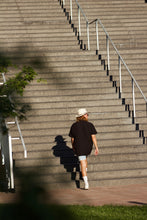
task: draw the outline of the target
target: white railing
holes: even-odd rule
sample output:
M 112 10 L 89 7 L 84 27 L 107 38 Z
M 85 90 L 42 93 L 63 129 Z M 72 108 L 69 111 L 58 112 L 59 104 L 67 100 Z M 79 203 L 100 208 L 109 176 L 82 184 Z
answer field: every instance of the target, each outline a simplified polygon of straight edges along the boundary
M 100 25 L 106 37 L 106 45 L 107 63 L 107 69 L 109 72 L 110 68 L 110 52 L 109 43 L 111 43 L 112 47 L 118 56 L 118 64 L 119 78 L 120 94 L 120 98 L 123 91 L 122 84 L 122 63 L 124 66 L 131 78 L 132 87 L 132 91 L 133 115 L 134 119 L 136 116 L 135 91 L 135 84 L 136 86 L 144 99 L 146 106 L 147 104 L 147 99 L 133 75 L 126 64 L 122 57 L 118 51 L 115 45 L 112 41 L 110 37 L 100 19 L 96 19 L 90 22 L 88 20 L 85 14 L 82 9 L 77 0 L 75 0 L 76 5 L 78 10 L 78 22 L 79 36 L 82 36 L 81 27 L 81 14 L 82 14 L 86 24 L 87 40 L 87 44 L 88 50 L 90 50 L 90 46 L 89 27 L 92 23 L 95 23 L 96 31 L 96 50 L 97 54 L 99 50 L 100 49 L 99 40 L 99 29 L 98 24 Z M 72 22 L 73 17 L 72 6 L 73 3 L 72 0 L 70 0 L 70 18 Z M 65 6 L 65 0 L 63 5 Z
M 0 131 L 0 146 L 2 157 L 2 165 L 5 165 L 5 169 L 6 175 L 5 177 L 8 184 L 7 185 L 8 189 L 14 190 L 14 180 L 13 165 L 13 161 L 12 144 L 12 140 L 10 135 L 9 132 L 8 132 L 4 134 L 1 128 Z
M 7 122 L 8 125 L 12 124 L 16 124 L 17 126 L 18 131 L 19 133 L 19 137 L 15 138 L 12 138 L 12 140 L 20 139 L 23 147 L 24 153 L 24 158 L 27 158 L 27 151 L 24 140 L 22 134 L 18 120 L 17 116 L 16 115 L 15 120 L 14 122 Z M 6 83 L 6 80 L 5 75 L 3 72 L 2 75 L 4 83 Z M 9 98 L 11 99 L 10 96 Z
M 133 116 L 136 117 L 135 102 L 135 84 L 145 101 L 145 103 L 147 103 L 147 99 L 133 75 L 126 64 L 116 47 L 114 43 L 112 41 L 106 30 L 100 20 L 101 19 L 97 19 L 93 21 L 88 24 L 92 24 L 94 21 L 96 24 L 96 36 L 98 36 L 98 23 L 101 26 L 106 36 L 106 44 L 107 56 L 107 60 L 108 70 L 110 70 L 110 53 L 109 44 L 110 42 L 112 46 L 118 56 L 118 61 L 119 77 L 120 89 L 120 93 L 121 95 L 123 91 L 122 84 L 122 76 L 121 65 L 122 63 L 129 74 L 131 78 L 132 84 L 132 89 L 133 105 Z M 99 51 L 99 39 L 97 42 L 97 48 Z
M 9 183 L 9 187 L 10 189 L 14 189 L 14 180 L 13 165 L 13 159 L 12 144 L 12 139 L 10 133 L 9 135 L 9 157 L 10 171 L 10 175 L 9 179 L 10 177 Z
M 24 158 L 27 158 L 27 150 L 24 141 L 19 124 L 17 117 L 15 117 L 15 121 L 11 122 L 7 122 L 5 125 L 7 128 L 7 125 L 14 124 L 16 124 L 19 133 L 19 137 L 14 137 L 16 138 L 11 137 L 9 130 L 7 134 L 3 134 L 3 132 L 0 128 L 0 144 L 2 156 L 2 162 L 4 166 L 5 164 L 6 172 L 6 177 L 8 180 L 8 189 L 14 190 L 14 181 L 13 164 L 13 157 L 12 144 L 12 140 L 20 139 L 22 143 L 24 151 Z M 5 83 L 6 81 L 4 73 L 2 73 L 3 81 Z M 2 85 L 3 83 L 0 83 Z M 3 97 L 5 97 L 4 95 Z
M 24 158 L 27 158 L 27 151 L 24 140 L 22 134 L 18 120 L 17 115 L 15 118 L 15 121 L 11 122 L 7 122 L 8 125 L 15 124 L 17 125 L 17 128 L 19 133 L 19 137 L 11 137 L 12 140 L 19 140 L 20 138 L 23 147 L 24 153 Z

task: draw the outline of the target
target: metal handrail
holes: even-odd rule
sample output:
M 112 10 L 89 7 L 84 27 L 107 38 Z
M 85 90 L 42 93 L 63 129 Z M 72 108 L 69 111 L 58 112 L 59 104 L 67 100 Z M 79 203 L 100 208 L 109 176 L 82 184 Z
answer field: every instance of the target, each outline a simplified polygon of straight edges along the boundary
M 17 116 L 16 115 L 15 120 L 16 124 L 18 129 L 21 141 L 23 146 L 24 152 L 24 158 L 27 158 L 27 151 L 24 140 L 22 134 L 18 120 Z
M 98 52 L 100 47 L 99 44 L 99 40 L 98 27 L 98 23 L 99 23 L 103 30 L 106 36 L 106 40 L 107 58 L 107 64 L 108 72 L 110 69 L 110 57 L 109 46 L 109 42 L 111 43 L 118 56 L 119 73 L 120 89 L 120 95 L 121 97 L 122 89 L 122 81 L 121 66 L 121 62 L 125 67 L 131 77 L 132 81 L 132 88 L 133 106 L 133 117 L 136 117 L 135 100 L 135 92 L 134 83 L 139 90 L 147 105 L 147 99 L 133 75 L 126 64 L 122 57 L 118 51 L 115 45 L 111 39 L 104 26 L 100 20 L 101 19 L 94 19 L 93 21 L 89 22 L 86 16 L 77 0 L 74 1 L 76 2 L 78 9 L 78 14 L 79 32 L 79 36 L 81 36 L 81 29 L 80 16 L 80 12 L 82 13 L 86 23 L 87 34 L 87 38 L 88 50 L 90 50 L 90 46 L 89 29 L 89 25 L 93 24 L 94 22 L 96 25 L 96 38 L 97 44 L 96 48 Z M 70 13 L 72 16 L 72 0 L 70 0 Z M 65 4 L 65 0 L 63 0 L 64 2 L 64 6 Z M 71 19 L 72 21 L 72 17 L 71 15 Z
M 122 92 L 122 87 L 121 70 L 121 62 L 122 62 L 128 72 L 131 77 L 132 81 L 132 88 L 133 104 L 133 116 L 136 117 L 135 102 L 135 96 L 134 83 L 139 90 L 146 103 L 147 103 L 147 99 L 133 75 L 129 69 L 127 65 L 117 49 L 115 45 L 111 39 L 109 35 L 104 27 L 104 26 L 100 20 L 101 19 L 96 19 L 91 22 L 88 23 L 91 24 L 95 22 L 96 24 L 96 34 L 98 37 L 98 23 L 100 24 L 102 28 L 105 33 L 106 37 L 107 56 L 108 70 L 110 70 L 110 63 L 109 46 L 109 42 L 110 42 L 118 56 L 119 73 L 120 85 L 120 95 Z M 97 42 L 97 48 L 99 51 L 99 39 Z
M 13 165 L 13 159 L 12 144 L 12 138 L 10 134 L 9 135 L 8 137 L 9 141 L 9 158 L 10 168 L 10 172 L 9 187 L 12 189 L 14 189 L 14 180 Z
M 80 17 L 82 16 L 80 16 L 82 12 L 83 17 L 84 17 L 86 24 L 87 34 L 88 46 L 88 50 L 90 50 L 90 45 L 89 41 L 90 43 L 89 38 L 89 23 L 87 18 L 82 8 L 78 2 L 79 1 L 75 0 L 78 10 L 78 19 L 79 33 L 78 31 L 80 37 L 81 35 L 81 18 Z M 73 18 L 72 13 L 72 0 L 70 0 L 70 20 L 72 21 Z M 65 0 L 62 0 L 63 4 L 64 7 L 65 4 Z
M 83 10 L 77 0 L 75 0 L 77 5 L 79 9 L 83 15 L 86 21 L 87 23 L 88 21 L 88 20 Z
M 5 165 L 5 172 L 7 183 L 8 189 L 9 189 L 13 190 L 14 188 L 14 180 L 13 165 L 13 161 L 12 144 L 12 139 L 9 133 L 9 132 L 4 134 L 1 128 L 0 131 L 0 145 L 2 157 L 2 164 Z
M 27 158 L 27 151 L 24 140 L 22 134 L 18 120 L 17 115 L 15 118 L 15 123 L 16 123 L 20 138 L 23 146 L 24 154 L 24 158 Z M 5 75 L 3 72 L 2 75 L 4 83 L 6 83 L 6 80 Z M 9 97 L 10 99 L 12 98 L 10 97 Z M 12 139 L 14 139 L 13 137 Z
M 81 36 L 81 27 L 80 16 L 80 12 L 81 12 L 86 22 L 87 37 L 88 45 L 88 50 L 90 50 L 90 46 L 89 33 L 89 23 L 87 18 L 83 10 L 77 0 L 75 0 L 78 8 L 78 17 L 79 31 L 79 36 Z M 70 7 L 70 11 L 71 13 L 71 9 Z

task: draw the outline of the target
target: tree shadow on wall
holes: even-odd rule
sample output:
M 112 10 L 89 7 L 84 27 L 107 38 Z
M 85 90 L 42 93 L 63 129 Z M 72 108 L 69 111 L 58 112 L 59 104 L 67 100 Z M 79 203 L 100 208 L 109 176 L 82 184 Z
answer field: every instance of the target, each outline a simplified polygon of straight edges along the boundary
M 52 148 L 53 152 L 53 153 L 56 157 L 60 157 L 60 164 L 63 164 L 66 171 L 71 173 L 71 180 L 74 180 L 77 188 L 80 188 L 80 183 L 81 175 L 79 162 L 77 156 L 76 157 L 72 149 L 66 145 L 66 142 L 64 138 L 60 135 L 59 135 L 55 137 L 55 139 L 56 145 Z

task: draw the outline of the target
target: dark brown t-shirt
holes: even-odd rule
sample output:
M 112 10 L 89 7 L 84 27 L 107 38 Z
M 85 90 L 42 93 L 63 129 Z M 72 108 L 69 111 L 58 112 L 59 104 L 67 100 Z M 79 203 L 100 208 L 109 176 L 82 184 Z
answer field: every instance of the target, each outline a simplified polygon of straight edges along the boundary
M 93 124 L 87 121 L 86 121 L 80 120 L 82 121 L 76 122 L 72 125 L 70 129 L 69 136 L 74 138 L 74 142 L 75 152 L 77 156 L 86 155 L 86 156 L 90 154 L 92 149 L 93 144 L 91 135 L 96 134 L 97 134 L 97 132 Z

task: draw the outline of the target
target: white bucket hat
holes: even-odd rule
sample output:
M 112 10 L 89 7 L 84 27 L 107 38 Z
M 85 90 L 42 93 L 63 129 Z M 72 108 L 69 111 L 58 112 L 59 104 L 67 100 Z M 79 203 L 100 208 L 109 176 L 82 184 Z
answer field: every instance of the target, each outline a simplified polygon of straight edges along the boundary
M 80 117 L 86 114 L 88 114 L 87 110 L 84 108 L 82 108 L 78 110 L 78 115 L 76 115 L 76 117 Z

